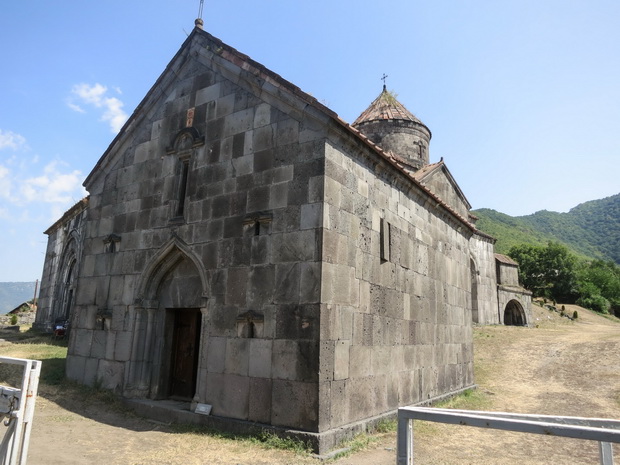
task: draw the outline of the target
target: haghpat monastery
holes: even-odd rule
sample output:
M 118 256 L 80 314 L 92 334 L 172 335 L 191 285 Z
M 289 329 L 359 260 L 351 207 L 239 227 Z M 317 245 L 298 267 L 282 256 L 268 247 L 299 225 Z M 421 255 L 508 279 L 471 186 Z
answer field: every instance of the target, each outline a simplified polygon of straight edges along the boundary
M 168 417 L 238 431 L 259 427 L 296 432 L 321 453 L 334 447 L 339 441 L 403 406 L 435 400 L 474 386 L 472 325 L 477 324 L 531 324 L 531 294 L 518 285 L 516 262 L 494 253 L 494 239 L 478 230 L 466 198 L 443 161 L 429 163 L 430 130 L 385 88 L 352 125 L 285 79 L 204 31 L 199 19 L 197 25 L 83 183 L 89 194 L 46 231 L 49 237 L 36 327 L 49 330 L 57 319 L 68 318 L 70 325 L 67 376 L 79 382 L 112 390 L 151 414 L 165 410 Z

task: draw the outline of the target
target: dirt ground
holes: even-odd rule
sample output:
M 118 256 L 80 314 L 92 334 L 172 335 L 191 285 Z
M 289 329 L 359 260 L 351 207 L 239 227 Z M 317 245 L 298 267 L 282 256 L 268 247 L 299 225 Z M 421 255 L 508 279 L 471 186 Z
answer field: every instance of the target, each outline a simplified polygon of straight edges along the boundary
M 620 419 L 620 324 L 579 308 L 579 319 L 573 322 L 554 313 L 535 307 L 535 328 L 493 326 L 475 328 L 476 381 L 482 394 L 485 409 L 510 412 L 609 418 Z M 109 406 L 100 399 L 91 400 L 66 398 L 59 388 L 47 387 L 38 399 L 29 453 L 29 465 L 82 464 L 292 464 L 319 463 L 315 458 L 286 451 L 266 449 L 253 444 L 191 433 L 163 424 L 136 417 L 113 404 Z M 433 424 L 418 424 L 414 436 L 417 465 L 461 464 L 598 464 L 598 447 L 596 442 L 561 439 L 533 435 L 482 430 L 470 427 Z M 395 432 L 377 436 L 367 449 L 331 462 L 336 464 L 375 465 L 394 464 L 396 459 Z M 577 307 L 567 306 L 569 314 Z

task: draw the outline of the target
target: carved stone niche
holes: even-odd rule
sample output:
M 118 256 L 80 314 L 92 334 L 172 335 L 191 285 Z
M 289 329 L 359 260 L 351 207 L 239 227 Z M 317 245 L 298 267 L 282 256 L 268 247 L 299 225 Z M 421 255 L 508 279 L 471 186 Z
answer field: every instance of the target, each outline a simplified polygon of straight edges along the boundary
M 264 316 L 252 310 L 243 313 L 238 316 L 236 321 L 237 329 L 237 336 L 241 338 L 262 338 L 264 333 Z
M 252 236 L 269 235 L 271 231 L 272 216 L 272 212 L 256 212 L 256 213 L 246 216 L 243 221 L 244 235 L 247 236 Z
M 110 234 L 103 239 L 106 254 L 107 253 L 114 253 L 120 250 L 120 245 L 121 237 L 115 234 Z
M 96 315 L 96 329 L 103 330 L 110 330 L 111 322 L 113 314 L 111 309 L 103 308 L 98 308 Z

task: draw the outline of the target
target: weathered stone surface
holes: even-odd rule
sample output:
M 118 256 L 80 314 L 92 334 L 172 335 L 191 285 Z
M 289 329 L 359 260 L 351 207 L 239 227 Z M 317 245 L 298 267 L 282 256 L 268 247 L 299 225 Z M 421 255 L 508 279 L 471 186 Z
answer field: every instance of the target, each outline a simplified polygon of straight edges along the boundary
M 207 375 L 206 382 L 207 389 L 205 402 L 213 406 L 212 413 L 214 415 L 247 420 L 249 409 L 250 377 L 231 374 L 218 374 L 214 373 Z
M 298 429 L 310 431 L 316 430 L 316 426 L 318 421 L 318 387 L 316 383 L 306 383 L 288 380 L 273 379 L 272 410 L 271 422 L 273 425 L 286 426 Z
M 506 262 L 498 278 L 492 239 L 474 230 L 468 219 L 469 206 L 442 161 L 428 166 L 428 134 L 414 122 L 358 122 L 356 128 L 396 152 L 388 156 L 341 122 L 309 96 L 202 31 L 196 29 L 138 110 L 84 183 L 91 197 L 79 203 L 49 229 L 37 325 L 49 330 L 54 320 L 67 314 L 72 322 L 66 376 L 86 384 L 102 383 L 104 387 L 134 396 L 167 396 L 176 363 L 189 362 L 196 367 L 196 391 L 182 396 L 213 405 L 213 415 L 329 434 L 332 441 L 360 427 L 358 421 L 386 414 L 397 407 L 467 388 L 473 383 L 472 321 L 486 325 L 522 315 L 529 322 L 529 294 L 516 286 L 516 266 Z M 183 322 L 179 314 L 192 315 Z

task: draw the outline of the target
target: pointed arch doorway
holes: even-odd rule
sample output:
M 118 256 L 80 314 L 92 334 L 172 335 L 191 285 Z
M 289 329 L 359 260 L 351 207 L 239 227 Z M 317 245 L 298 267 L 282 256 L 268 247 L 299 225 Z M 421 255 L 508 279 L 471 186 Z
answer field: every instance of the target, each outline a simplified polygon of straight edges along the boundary
M 148 265 L 138 285 L 140 305 L 135 308 L 134 336 L 128 381 L 124 394 L 130 397 L 161 399 L 172 398 L 179 400 L 195 401 L 199 393 L 201 381 L 199 376 L 201 355 L 206 345 L 206 275 L 201 263 L 189 248 L 177 238 L 173 238 Z

